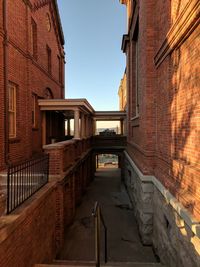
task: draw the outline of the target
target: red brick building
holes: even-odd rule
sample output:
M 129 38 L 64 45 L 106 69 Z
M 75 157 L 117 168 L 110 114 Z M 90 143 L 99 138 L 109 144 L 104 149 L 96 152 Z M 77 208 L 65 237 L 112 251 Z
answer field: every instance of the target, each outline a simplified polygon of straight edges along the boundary
M 41 133 L 41 115 L 38 105 L 38 99 L 55 98 L 64 98 L 64 49 L 63 51 L 64 39 L 58 9 L 56 1 L 48 1 L 30 0 L 26 1 L 18 0 L 14 1 L 10 0 L 0 0 L 0 104 L 0 170 L 4 169 L 6 164 L 12 162 L 18 162 L 30 157 L 34 154 L 40 152 L 42 140 Z M 58 135 L 64 135 L 63 117 L 55 113 L 49 112 L 47 115 L 48 138 Z M 57 126 L 60 123 L 59 131 Z M 54 122 L 54 127 L 51 126 Z
M 120 3 L 127 5 L 127 34 L 123 35 L 122 50 L 126 53 L 127 63 L 126 69 L 127 79 L 128 111 L 127 117 L 128 125 L 127 168 L 126 180 L 136 207 L 136 214 L 138 218 L 140 231 L 143 237 L 144 243 L 154 243 L 155 247 L 171 266 L 197 266 L 191 255 L 184 261 L 181 255 L 184 242 L 174 232 L 179 232 L 180 220 L 191 229 L 196 224 L 191 233 L 186 230 L 186 240 L 193 243 L 193 237 L 190 241 L 190 234 L 197 235 L 198 223 L 200 219 L 200 118 L 199 62 L 200 50 L 199 38 L 200 34 L 199 20 L 200 4 L 198 0 L 181 0 L 177 1 L 155 0 L 121 0 Z

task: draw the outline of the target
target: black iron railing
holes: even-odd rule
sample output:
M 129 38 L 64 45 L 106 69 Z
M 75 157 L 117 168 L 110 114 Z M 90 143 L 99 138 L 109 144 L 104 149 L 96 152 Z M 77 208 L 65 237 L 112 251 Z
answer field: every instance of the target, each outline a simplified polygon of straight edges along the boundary
M 96 267 L 100 267 L 100 249 L 101 251 L 100 244 L 101 239 L 100 236 L 100 224 L 101 222 L 104 228 L 104 262 L 107 263 L 107 228 L 103 217 L 99 203 L 96 200 L 92 213 L 93 218 L 94 216 L 95 224 L 95 257 Z
M 15 165 L 9 166 L 8 170 L 7 183 L 7 214 L 11 213 L 15 209 L 48 182 L 49 170 L 49 156 L 46 154 L 39 157 L 31 159 L 19 164 Z

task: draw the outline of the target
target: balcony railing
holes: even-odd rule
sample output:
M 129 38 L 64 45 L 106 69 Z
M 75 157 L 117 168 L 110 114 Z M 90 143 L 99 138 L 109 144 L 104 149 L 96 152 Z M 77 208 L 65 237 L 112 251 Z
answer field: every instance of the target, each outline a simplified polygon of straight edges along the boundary
M 7 187 L 7 214 L 11 213 L 15 209 L 48 182 L 49 166 L 49 155 L 45 154 L 37 158 L 32 159 L 16 165 L 9 166 L 8 170 Z

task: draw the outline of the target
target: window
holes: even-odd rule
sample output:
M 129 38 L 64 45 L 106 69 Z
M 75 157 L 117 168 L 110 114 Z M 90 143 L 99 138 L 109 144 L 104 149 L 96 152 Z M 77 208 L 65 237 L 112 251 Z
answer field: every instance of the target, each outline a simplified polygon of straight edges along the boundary
M 9 138 L 15 138 L 16 136 L 16 85 L 12 84 L 14 83 L 9 83 Z
M 45 88 L 44 93 L 44 98 L 47 99 L 53 99 L 54 97 L 52 92 L 50 88 Z
M 51 74 L 51 70 L 52 66 L 51 61 L 51 50 L 47 44 L 47 68 L 49 73 Z
M 137 20 L 137 22 L 135 34 L 135 38 L 134 36 L 135 40 L 135 112 L 137 117 L 139 114 L 139 85 L 138 80 L 139 74 L 138 76 L 139 66 L 139 47 L 138 40 L 139 28 L 139 24 Z
M 138 46 L 138 41 L 137 39 L 135 46 L 135 61 L 136 59 L 135 64 L 136 64 L 135 67 L 135 89 L 136 95 L 135 93 L 136 103 L 136 116 L 139 115 L 139 94 L 138 79 L 138 56 L 139 52 L 138 49 L 139 51 Z
M 37 59 L 37 25 L 33 19 L 31 19 L 31 53 L 35 59 L 36 57 Z
M 37 99 L 37 95 L 36 94 L 32 94 L 32 127 L 35 128 L 37 127 L 36 118 L 36 109 Z
M 51 28 L 51 23 L 50 16 L 47 12 L 46 14 L 46 26 L 48 31 L 50 32 Z
M 58 56 L 58 75 L 59 81 L 61 84 L 62 80 L 62 62 L 60 56 Z

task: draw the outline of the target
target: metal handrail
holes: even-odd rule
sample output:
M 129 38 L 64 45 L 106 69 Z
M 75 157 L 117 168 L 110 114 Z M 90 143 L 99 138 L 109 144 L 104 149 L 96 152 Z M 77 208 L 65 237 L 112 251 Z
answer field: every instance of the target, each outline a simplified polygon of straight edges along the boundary
M 29 198 L 48 182 L 49 172 L 49 155 L 43 154 L 41 156 L 27 160 L 19 164 L 13 165 L 8 166 L 7 180 L 7 214 L 9 214 L 25 201 Z
M 96 267 L 100 267 L 100 223 L 101 221 L 104 228 L 104 250 L 105 248 L 104 255 L 104 260 L 106 264 L 107 262 L 107 228 L 103 217 L 99 203 L 96 200 L 92 213 L 93 218 L 94 216 L 95 222 L 95 255 Z

